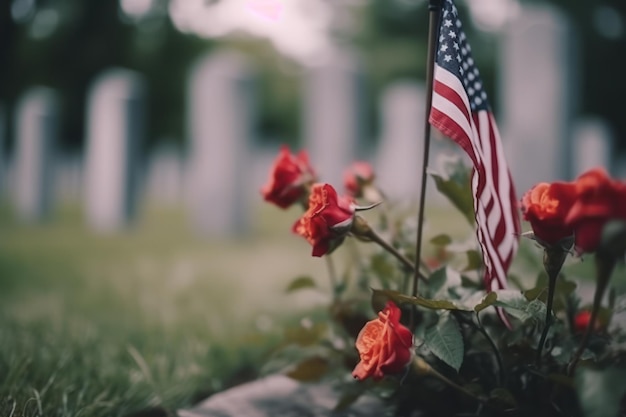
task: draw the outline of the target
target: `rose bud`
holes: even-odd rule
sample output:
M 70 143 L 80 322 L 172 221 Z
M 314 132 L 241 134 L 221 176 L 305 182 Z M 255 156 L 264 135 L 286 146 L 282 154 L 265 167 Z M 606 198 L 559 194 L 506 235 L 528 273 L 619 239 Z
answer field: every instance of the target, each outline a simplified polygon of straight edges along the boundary
M 355 206 L 352 199 L 348 197 L 339 197 L 335 189 L 329 184 L 316 183 L 312 187 L 308 205 L 308 209 L 298 221 L 292 227 L 293 232 L 307 239 L 313 247 L 312 255 L 318 257 L 331 252 L 340 245 L 352 227 L 355 215 Z
M 296 155 L 292 155 L 287 146 L 282 146 L 279 153 L 271 169 L 269 178 L 266 184 L 262 187 L 261 192 L 265 200 L 275 204 L 279 207 L 285 209 L 300 200 L 306 197 L 307 189 L 316 179 L 315 173 L 310 165 L 307 153 L 302 151 Z
M 359 198 L 363 196 L 363 188 L 367 185 L 371 185 L 375 178 L 374 170 L 368 162 L 358 161 L 351 164 L 349 168 L 344 171 L 344 185 L 348 194 L 355 198 Z
M 573 228 L 565 223 L 565 219 L 576 198 L 576 187 L 573 183 L 559 182 L 552 183 L 540 183 L 536 185 L 523 196 L 521 203 L 523 218 L 530 222 L 535 238 L 540 243 L 545 246 L 553 246 L 574 234 Z
M 621 182 L 611 179 L 603 169 L 596 168 L 584 173 L 574 181 L 577 188 L 577 199 L 565 219 L 566 224 L 575 231 L 575 244 L 577 252 L 594 252 L 600 243 L 603 228 L 609 220 L 626 220 L 626 183 Z
M 379 313 L 377 318 L 368 322 L 361 330 L 355 344 L 360 356 L 360 361 L 352 372 L 353 377 L 359 380 L 363 380 L 371 376 L 375 380 L 381 380 L 385 375 L 401 372 L 411 359 L 412 337 L 411 331 L 400 323 L 401 311 L 392 301 L 388 301 L 385 308 Z

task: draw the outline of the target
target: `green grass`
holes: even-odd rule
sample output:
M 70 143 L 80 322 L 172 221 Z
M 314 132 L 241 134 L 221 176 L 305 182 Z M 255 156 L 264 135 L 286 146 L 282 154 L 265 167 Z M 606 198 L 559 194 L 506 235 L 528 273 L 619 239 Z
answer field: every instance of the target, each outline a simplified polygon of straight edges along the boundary
M 78 210 L 64 210 L 49 224 L 25 226 L 15 220 L 6 205 L 0 211 L 0 416 L 125 416 L 142 409 L 158 407 L 172 412 L 232 383 L 233 379 L 252 376 L 261 365 L 269 348 L 280 334 L 279 312 L 299 310 L 316 301 L 284 297 L 284 287 L 291 278 L 305 271 L 320 271 L 320 264 L 310 257 L 308 244 L 284 232 L 297 214 L 279 215 L 271 210 L 260 210 L 260 215 L 269 217 L 276 228 L 257 228 L 251 237 L 244 239 L 201 240 L 192 234 L 181 213 L 174 211 L 150 211 L 134 231 L 107 237 L 95 236 L 84 227 Z M 256 327 L 263 322 L 263 333 Z

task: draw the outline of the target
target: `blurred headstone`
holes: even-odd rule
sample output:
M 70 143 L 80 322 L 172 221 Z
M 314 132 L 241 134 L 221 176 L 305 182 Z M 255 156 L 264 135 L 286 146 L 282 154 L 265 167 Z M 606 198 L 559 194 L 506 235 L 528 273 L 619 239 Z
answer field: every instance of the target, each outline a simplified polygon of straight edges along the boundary
M 148 201 L 160 204 L 173 205 L 181 203 L 184 171 L 184 163 L 180 152 L 176 147 L 167 145 L 161 145 L 152 151 L 147 161 L 145 184 Z
M 119 230 L 130 224 L 136 211 L 138 193 L 139 153 L 144 134 L 146 90 L 144 80 L 140 74 L 124 69 L 115 68 L 104 71 L 93 83 L 88 96 L 87 114 L 84 194 L 87 222 L 94 229 L 101 232 L 111 232 Z
M 58 124 L 58 102 L 56 94 L 53 90 L 45 87 L 34 87 L 27 91 L 17 104 L 16 113 L 15 191 L 18 216 L 25 221 L 40 221 L 49 215 L 53 205 L 53 173 L 54 153 Z
M 343 171 L 357 158 L 357 152 L 363 136 L 363 108 L 364 96 L 362 66 L 358 58 L 349 50 L 335 50 L 322 60 L 306 69 L 306 74 L 303 103 L 304 117 L 303 123 L 305 147 L 309 152 L 312 163 L 321 181 L 330 183 L 338 187 L 342 182 Z
M 55 194 L 60 201 L 76 203 L 82 201 L 83 189 L 83 163 L 82 154 L 78 153 L 65 153 L 57 155 L 55 166 Z
M 6 121 L 6 116 L 5 109 L 2 103 L 0 103 L 0 201 L 3 197 L 6 189 L 6 182 L 7 170 L 4 153 L 5 146 L 6 130 L 7 126 Z
M 192 69 L 188 86 L 188 131 L 190 138 L 190 149 L 188 173 L 188 196 L 191 219 L 195 230 L 206 236 L 226 236 L 245 233 L 249 226 L 248 192 L 250 156 L 249 152 L 256 120 L 256 85 L 254 71 L 242 55 L 231 52 L 219 52 L 201 58 Z
M 571 25 L 564 14 L 548 6 L 524 6 L 518 16 L 508 24 L 501 47 L 500 76 L 502 134 L 504 145 L 517 191 L 521 194 L 538 182 L 568 179 L 571 175 L 571 147 L 568 143 L 569 131 L 576 105 L 575 76 L 574 37 Z
M 377 180 L 387 196 L 393 199 L 416 197 L 419 192 L 422 168 L 425 101 L 425 91 L 422 84 L 414 82 L 405 81 L 394 83 L 384 91 L 381 102 L 381 134 L 377 156 L 376 170 Z
M 574 127 L 573 138 L 574 148 L 573 171 L 575 177 L 592 168 L 598 167 L 602 167 L 611 173 L 612 163 L 612 152 L 613 140 L 610 128 L 606 123 L 598 119 L 584 119 L 576 123 Z
M 615 159 L 615 164 L 613 165 L 614 169 L 614 173 L 615 177 L 620 179 L 626 181 L 626 153 L 621 153 L 623 154 L 618 154 Z

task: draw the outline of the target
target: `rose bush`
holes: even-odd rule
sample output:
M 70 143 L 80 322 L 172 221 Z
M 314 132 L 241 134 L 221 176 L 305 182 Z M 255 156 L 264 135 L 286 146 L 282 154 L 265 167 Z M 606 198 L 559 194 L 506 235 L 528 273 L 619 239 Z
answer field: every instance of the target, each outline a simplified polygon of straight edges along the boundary
M 270 363 L 286 364 L 273 369 L 286 369 L 289 376 L 304 381 L 323 379 L 341 381 L 338 411 L 365 395 L 379 395 L 389 401 L 390 415 L 426 415 L 430 416 L 481 415 L 606 417 L 618 415 L 626 389 L 626 334 L 622 328 L 607 329 L 606 324 L 626 301 L 626 287 L 613 287 L 608 303 L 602 303 L 611 275 L 626 253 L 626 222 L 614 224 L 616 220 L 626 220 L 626 183 L 612 179 L 601 169 L 590 170 L 571 182 L 539 183 L 523 195 L 519 206 L 532 231 L 534 240 L 544 247 L 544 258 L 535 255 L 535 246 L 520 246 L 526 261 L 508 276 L 516 288 L 485 292 L 482 265 L 477 243 L 458 243 L 442 230 L 436 230 L 422 259 L 415 259 L 415 223 L 412 216 L 384 201 L 377 225 L 356 213 L 365 208 L 356 205 L 355 197 L 378 203 L 385 191 L 378 189 L 372 167 L 361 162 L 347 169 L 344 184 L 352 196 L 340 196 L 332 185 L 310 182 L 300 189 L 304 212 L 293 226 L 293 231 L 313 245 L 313 256 L 324 256 L 329 263 L 330 309 L 318 322 L 290 330 Z M 442 165 L 447 172 L 432 174 L 438 188 L 468 221 L 473 219 L 469 173 L 459 162 Z M 578 252 L 591 252 L 596 269 L 582 268 L 575 275 L 597 284 L 593 307 L 582 309 L 576 282 L 567 278 L 562 268 L 575 239 Z M 299 276 L 287 287 L 289 292 L 321 287 L 313 277 Z M 494 307 L 504 310 L 512 320 L 512 330 L 508 330 L 494 313 Z M 331 253 L 346 262 L 340 275 L 332 265 Z M 407 295 L 411 278 L 421 280 L 417 295 Z M 349 238 L 356 237 L 349 251 L 334 251 Z M 345 383 L 350 372 L 356 381 Z

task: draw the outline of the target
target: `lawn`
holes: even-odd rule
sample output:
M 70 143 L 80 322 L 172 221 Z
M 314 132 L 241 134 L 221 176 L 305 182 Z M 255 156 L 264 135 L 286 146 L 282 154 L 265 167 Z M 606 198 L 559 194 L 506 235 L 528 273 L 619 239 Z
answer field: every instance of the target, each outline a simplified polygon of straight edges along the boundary
M 279 312 L 301 310 L 315 303 L 311 298 L 283 297 L 285 284 L 303 271 L 324 273 L 323 264 L 311 258 L 307 243 L 285 233 L 293 216 L 279 216 L 272 210 L 259 210 L 259 216 L 268 216 L 277 228 L 259 227 L 246 239 L 201 240 L 192 234 L 181 213 L 176 210 L 148 210 L 141 223 L 131 232 L 105 237 L 94 235 L 84 227 L 79 210 L 70 208 L 62 210 L 52 223 L 35 226 L 19 225 L 6 205 L 0 210 L 0 416 L 123 416 L 151 408 L 173 411 L 238 381 L 254 376 L 272 344 L 280 335 Z

